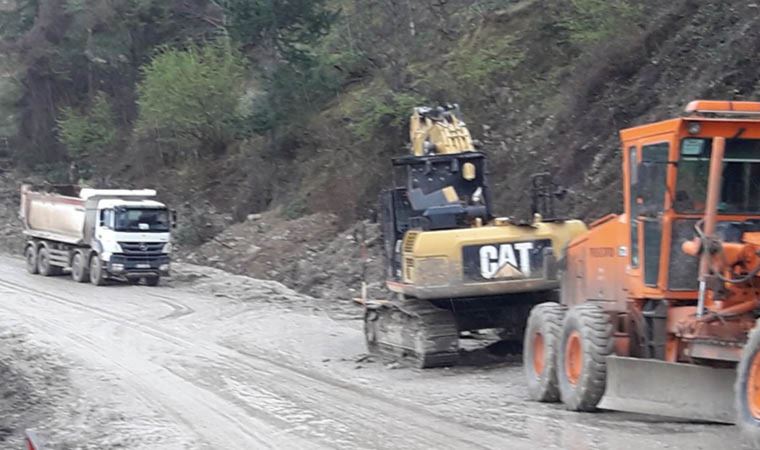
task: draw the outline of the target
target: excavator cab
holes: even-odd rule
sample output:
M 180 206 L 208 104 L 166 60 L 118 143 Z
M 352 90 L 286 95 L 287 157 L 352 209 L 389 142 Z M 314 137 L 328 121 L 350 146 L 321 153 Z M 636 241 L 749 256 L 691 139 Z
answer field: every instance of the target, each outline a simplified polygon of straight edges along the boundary
M 397 279 L 400 275 L 401 263 L 398 248 L 406 232 L 412 229 L 430 231 L 472 227 L 476 222 L 485 223 L 491 219 L 490 194 L 486 179 L 486 158 L 481 152 L 467 152 L 456 154 L 400 157 L 393 160 L 395 188 L 381 193 L 382 223 L 386 244 L 386 254 L 391 275 Z

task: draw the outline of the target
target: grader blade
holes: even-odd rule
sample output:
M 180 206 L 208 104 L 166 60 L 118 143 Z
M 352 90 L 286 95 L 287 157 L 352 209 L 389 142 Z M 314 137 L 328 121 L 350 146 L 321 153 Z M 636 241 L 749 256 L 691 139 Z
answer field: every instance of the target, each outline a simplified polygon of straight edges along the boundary
M 609 356 L 607 360 L 607 384 L 605 394 L 599 408 L 677 418 L 701 422 L 734 423 L 735 419 L 733 386 L 737 372 L 733 369 L 719 369 L 687 364 L 671 363 L 655 360 Z

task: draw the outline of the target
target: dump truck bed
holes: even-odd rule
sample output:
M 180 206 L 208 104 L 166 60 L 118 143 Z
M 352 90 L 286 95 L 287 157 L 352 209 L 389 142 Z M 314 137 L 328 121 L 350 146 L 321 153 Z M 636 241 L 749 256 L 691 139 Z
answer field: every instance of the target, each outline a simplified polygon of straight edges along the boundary
M 74 244 L 82 243 L 84 239 L 85 213 L 85 200 L 78 197 L 63 195 L 51 192 L 44 192 L 34 191 L 26 185 L 21 192 L 21 206 L 20 213 L 24 226 L 24 233 L 28 236 Z

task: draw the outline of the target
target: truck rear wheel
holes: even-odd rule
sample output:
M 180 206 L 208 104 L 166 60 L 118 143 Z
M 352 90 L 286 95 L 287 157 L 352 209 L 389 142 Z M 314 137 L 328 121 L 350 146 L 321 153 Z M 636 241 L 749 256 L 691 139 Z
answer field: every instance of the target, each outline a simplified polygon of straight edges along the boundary
M 25 250 L 25 254 L 26 268 L 29 273 L 34 275 L 39 273 L 37 254 L 37 250 L 35 244 L 28 244 Z
M 72 279 L 77 282 L 81 283 L 85 283 L 90 281 L 89 270 L 89 264 L 87 264 L 85 257 L 81 251 L 76 251 L 72 258 L 71 267 L 71 271 Z
M 62 272 L 60 268 L 51 264 L 50 256 L 49 251 L 43 244 L 39 249 L 37 253 L 37 269 L 39 274 L 43 276 L 53 276 L 58 275 Z
M 532 308 L 525 331 L 523 357 L 523 367 L 527 382 L 529 396 L 533 400 L 543 402 L 556 402 L 560 399 L 557 377 L 557 356 L 562 327 L 562 320 L 565 313 L 565 308 L 557 303 L 549 302 L 539 304 Z
M 99 255 L 93 254 L 90 259 L 89 268 L 90 266 L 90 282 L 97 286 L 102 286 L 106 284 L 107 277 L 102 265 Z
M 748 340 L 743 349 L 741 359 L 737 368 L 737 376 L 734 388 L 735 397 L 736 421 L 745 436 L 756 446 L 760 446 L 760 321 L 758 321 L 754 329 L 750 332 Z
M 558 367 L 558 379 L 561 399 L 568 409 L 578 411 L 594 411 L 606 390 L 606 357 L 612 353 L 614 344 L 612 325 L 607 315 L 599 306 L 592 304 L 583 304 L 569 309 L 564 321 L 559 350 Z

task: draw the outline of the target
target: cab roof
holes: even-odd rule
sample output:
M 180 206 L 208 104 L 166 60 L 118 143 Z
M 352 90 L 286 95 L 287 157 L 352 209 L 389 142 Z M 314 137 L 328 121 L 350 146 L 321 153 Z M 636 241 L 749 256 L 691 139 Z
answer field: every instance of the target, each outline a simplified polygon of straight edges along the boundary
M 155 197 L 157 194 L 155 190 L 151 189 L 130 190 L 126 189 L 100 189 L 82 188 L 79 194 L 80 198 L 87 200 L 92 197 L 122 197 L 120 198 L 129 197 L 138 198 Z
M 98 203 L 98 207 L 102 209 L 106 209 L 118 207 L 156 209 L 163 209 L 167 207 L 164 204 L 153 200 L 135 200 L 113 199 L 101 199 Z
M 683 117 L 646 124 L 621 130 L 620 135 L 623 142 L 628 142 L 651 136 L 669 133 L 678 133 L 684 130 L 686 124 L 693 122 L 709 123 L 717 125 L 743 124 L 750 125 L 754 129 L 760 130 L 760 102 L 715 101 L 711 100 L 697 100 L 689 103 L 685 109 Z

